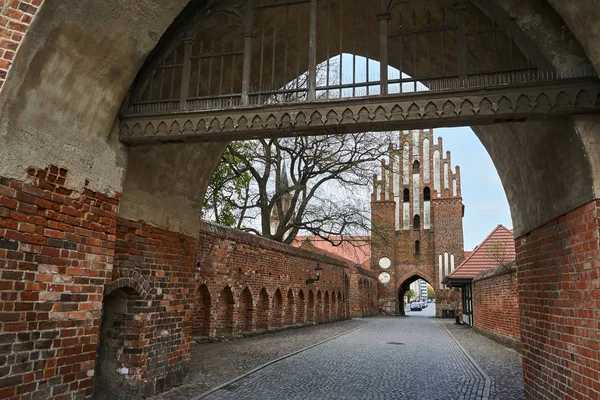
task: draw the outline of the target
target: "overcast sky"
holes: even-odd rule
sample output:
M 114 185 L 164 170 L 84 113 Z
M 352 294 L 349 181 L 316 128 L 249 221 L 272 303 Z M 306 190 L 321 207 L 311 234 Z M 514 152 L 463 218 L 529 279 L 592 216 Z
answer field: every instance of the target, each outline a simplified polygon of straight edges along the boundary
M 512 228 L 512 222 L 508 204 L 504 190 L 496 170 L 489 155 L 473 131 L 468 126 L 458 128 L 439 128 L 434 130 L 434 137 L 443 137 L 444 151 L 450 150 L 452 155 L 453 170 L 456 165 L 461 166 L 461 186 L 463 201 L 465 208 L 465 216 L 463 222 L 465 250 L 471 250 L 482 241 L 498 224 L 502 224 L 508 228 Z

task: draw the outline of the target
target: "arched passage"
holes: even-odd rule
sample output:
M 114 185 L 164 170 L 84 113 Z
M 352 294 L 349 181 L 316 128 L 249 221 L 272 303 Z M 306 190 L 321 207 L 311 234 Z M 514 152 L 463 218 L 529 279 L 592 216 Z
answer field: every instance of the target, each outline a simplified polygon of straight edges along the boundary
M 197 289 L 196 294 L 195 304 L 193 319 L 193 335 L 209 336 L 211 321 L 211 296 L 207 286 L 203 284 Z
M 322 294 L 320 290 L 317 291 L 316 300 L 316 322 L 322 322 L 323 320 L 323 298 Z
M 221 292 L 218 301 L 217 328 L 217 335 L 222 335 L 229 334 L 233 333 L 234 325 L 234 309 L 235 305 L 233 293 L 230 287 L 226 286 Z
M 254 311 L 252 295 L 250 290 L 247 286 L 242 292 L 240 299 L 239 318 L 241 331 L 248 332 L 252 332 L 254 329 Z
M 266 289 L 262 288 L 260 292 L 257 304 L 257 329 L 264 330 L 268 329 L 270 326 L 269 312 L 270 308 L 269 303 L 269 297 Z
M 271 327 L 282 327 L 283 307 L 283 300 L 281 292 L 278 288 L 274 294 L 273 299 L 273 303 L 271 323 Z
M 324 320 L 328 320 L 331 318 L 330 311 L 331 310 L 330 303 L 330 299 L 329 292 L 327 291 L 325 291 L 324 300 L 324 305 L 323 318 Z
M 307 307 L 306 316 L 307 314 L 307 322 L 315 322 L 315 306 L 314 295 L 312 290 L 309 290 L 308 296 Z
M 306 322 L 306 302 L 304 293 L 302 289 L 300 289 L 297 297 L 298 299 L 296 311 L 296 322 L 298 323 L 302 323 Z
M 432 286 L 428 280 L 422 276 L 417 274 L 409 276 L 400 283 L 397 290 L 398 300 L 398 311 L 399 315 L 405 316 L 408 308 L 412 300 L 427 302 L 428 287 Z M 419 281 L 420 285 L 415 285 L 411 290 L 411 284 L 415 283 Z M 412 294 L 409 299 L 406 295 L 409 291 L 413 293 Z
M 286 325 L 293 325 L 295 321 L 294 319 L 295 311 L 295 302 L 294 295 L 292 289 L 289 289 L 287 293 L 287 298 L 286 319 Z
M 131 361 L 121 358 L 124 351 L 140 351 L 124 344 L 126 343 L 135 343 L 143 336 L 144 331 L 137 328 L 133 313 L 130 312 L 132 308 L 138 310 L 142 309 L 141 304 L 135 304 L 141 298 L 133 288 L 123 287 L 113 291 L 104 298 L 102 315 L 96 359 L 96 378 L 94 386 L 94 399 L 105 399 L 117 397 L 124 387 L 128 374 L 119 373 L 123 368 L 128 369 L 135 366 Z
M 0 175 L 17 179 L 24 179 L 24 166 L 33 164 L 41 169 L 54 161 L 73 173 L 72 187 L 83 187 L 87 178 L 90 189 L 103 193 L 123 193 L 122 217 L 132 220 L 151 220 L 161 227 L 195 236 L 192 215 L 197 215 L 203 192 L 224 144 L 171 144 L 161 150 L 154 147 L 126 149 L 116 141 L 113 126 L 119 106 L 143 61 L 167 28 L 188 1 L 155 0 L 147 8 L 144 1 L 135 7 L 122 7 L 122 2 L 114 0 L 90 3 L 73 0 L 45 2 L 27 31 L 0 93 L 0 147 L 3 158 Z M 511 207 L 516 237 L 533 234 L 518 244 L 520 270 L 536 268 L 522 261 L 537 250 L 528 246 L 552 228 L 541 228 L 550 222 L 565 226 L 565 220 L 578 219 L 575 212 L 600 197 L 597 182 L 597 152 L 589 138 L 597 134 L 595 116 L 548 123 L 516 123 L 475 128 L 477 134 L 492 156 L 503 182 Z M 586 61 L 586 55 L 577 40 L 581 41 L 594 66 L 600 64 L 594 45 L 598 40 L 598 33 L 592 29 L 598 21 L 596 8 L 579 8 L 568 3 L 525 1 L 479 2 L 483 5 L 492 4 L 518 29 L 518 34 L 527 36 L 549 61 L 558 68 Z M 544 370 L 546 376 L 553 376 L 552 363 L 545 359 L 528 364 L 528 371 Z M 545 244 L 561 255 L 572 250 L 566 240 Z M 532 277 L 534 282 L 558 284 L 559 276 Z M 541 390 L 546 383 L 531 375 L 532 385 Z M 536 313 L 533 309 L 523 309 L 523 323 Z M 593 253 L 584 260 L 595 266 L 599 254 Z M 557 260 L 541 259 L 538 264 L 554 267 Z M 543 343 L 530 343 L 533 351 L 541 351 Z M 575 37 L 562 23 L 561 16 L 575 33 Z M 516 3 L 520 13 L 508 14 Z M 541 299 L 551 303 L 563 301 L 561 292 L 559 300 Z M 546 317 L 559 320 L 550 310 Z M 560 265 L 571 265 L 567 259 L 561 259 Z M 151 169 L 155 174 L 142 173 Z M 558 332 L 546 332 L 549 337 Z M 186 157 L 172 157 L 178 153 Z M 190 168 L 201 164 L 204 168 Z

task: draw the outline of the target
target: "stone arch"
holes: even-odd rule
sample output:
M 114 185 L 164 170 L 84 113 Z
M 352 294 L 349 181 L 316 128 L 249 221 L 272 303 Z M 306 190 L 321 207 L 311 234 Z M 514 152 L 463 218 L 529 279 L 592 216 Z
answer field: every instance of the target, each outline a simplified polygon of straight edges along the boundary
M 283 309 L 283 298 L 281 292 L 279 288 L 277 288 L 273 296 L 272 316 L 271 321 L 271 327 L 282 327 Z
M 245 287 L 240 296 L 239 309 L 239 327 L 241 331 L 246 332 L 250 332 L 254 331 L 254 311 L 253 300 L 251 292 L 249 287 Z
M 270 304 L 268 292 L 265 288 L 262 288 L 259 294 L 257 305 L 257 313 L 256 317 L 257 321 L 257 329 L 264 330 L 269 329 L 270 325 L 270 320 L 269 316 Z
M 202 284 L 197 288 L 195 295 L 194 310 L 192 320 L 192 334 L 202 336 L 210 336 L 211 320 L 211 294 L 206 284 Z
M 216 327 L 217 335 L 224 335 L 233 333 L 234 327 L 234 318 L 235 304 L 233 292 L 229 286 L 225 286 L 221 292 L 217 302 L 218 306 L 217 311 L 217 318 Z
M 315 303 L 314 294 L 311 288 L 308 293 L 308 295 L 306 317 L 307 322 L 315 322 Z
M 135 319 L 136 314 L 142 313 L 144 309 L 144 301 L 137 290 L 129 286 L 120 286 L 112 288 L 104 298 L 98 344 L 96 354 L 94 394 L 98 398 L 111 398 L 118 395 L 126 385 L 128 375 L 133 374 L 132 369 L 136 366 L 131 359 L 126 359 L 121 356 L 125 352 L 138 352 L 143 349 L 135 345 L 140 342 L 146 332 L 146 328 L 140 327 Z
M 301 288 L 298 292 L 297 299 L 298 299 L 296 307 L 296 322 L 298 323 L 302 323 L 306 322 L 306 302 L 304 293 L 302 289 Z

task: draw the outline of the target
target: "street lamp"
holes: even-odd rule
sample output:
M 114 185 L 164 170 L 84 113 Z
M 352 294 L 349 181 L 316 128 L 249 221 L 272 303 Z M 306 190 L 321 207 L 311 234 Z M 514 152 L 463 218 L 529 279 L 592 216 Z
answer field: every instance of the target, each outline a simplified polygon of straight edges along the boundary
M 320 280 L 320 277 L 323 269 L 322 268 L 318 262 L 314 269 L 315 272 L 317 277 L 314 279 L 310 278 L 306 280 L 306 284 L 310 284 Z

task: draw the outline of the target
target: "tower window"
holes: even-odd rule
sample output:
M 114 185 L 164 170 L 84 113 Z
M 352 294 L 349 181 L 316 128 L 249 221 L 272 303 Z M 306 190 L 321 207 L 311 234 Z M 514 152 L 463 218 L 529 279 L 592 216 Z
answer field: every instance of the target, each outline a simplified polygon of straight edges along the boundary
M 415 242 L 415 254 L 419 254 L 420 252 L 420 242 L 421 241 L 417 240 Z
M 420 217 L 418 214 L 414 216 L 413 227 L 414 230 L 420 230 Z
M 409 189 L 405 188 L 403 192 L 403 202 L 409 202 L 410 200 L 410 193 Z
M 418 160 L 415 160 L 413 164 L 413 174 L 419 174 L 420 172 L 420 164 Z
M 430 201 L 431 199 L 431 192 L 429 187 L 425 187 L 424 190 L 424 201 Z

